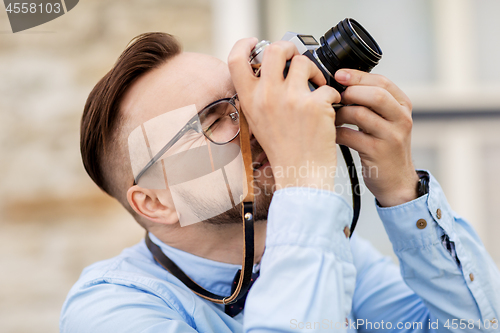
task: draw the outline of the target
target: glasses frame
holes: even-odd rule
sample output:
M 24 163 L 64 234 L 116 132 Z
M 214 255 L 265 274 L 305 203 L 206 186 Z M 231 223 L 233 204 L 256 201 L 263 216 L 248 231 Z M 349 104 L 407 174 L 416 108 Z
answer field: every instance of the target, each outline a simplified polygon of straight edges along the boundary
M 233 117 L 234 113 L 236 113 L 239 118 L 240 111 L 234 102 L 238 99 L 237 93 L 229 98 L 223 98 L 215 101 L 211 103 L 206 106 L 190 119 L 183 127 L 180 131 L 176 133 L 172 139 L 153 157 L 139 173 L 134 179 L 134 185 L 137 185 L 140 178 L 176 143 L 188 132 L 192 129 L 198 133 L 202 132 L 204 136 L 213 143 L 219 145 L 223 145 L 228 143 L 232 141 L 239 135 L 240 131 L 240 126 L 238 129 L 237 133 L 229 140 L 222 143 L 213 141 L 202 129 L 201 124 L 199 120 L 199 116 L 206 110 L 211 107 L 219 103 L 223 102 L 227 102 L 231 104 L 234 108 L 235 112 L 234 112 L 227 115 Z

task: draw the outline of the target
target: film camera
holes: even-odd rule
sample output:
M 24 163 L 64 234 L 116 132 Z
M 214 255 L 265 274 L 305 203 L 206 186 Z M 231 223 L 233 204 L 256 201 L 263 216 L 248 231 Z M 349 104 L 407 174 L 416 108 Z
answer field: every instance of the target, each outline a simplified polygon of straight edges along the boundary
M 361 70 L 369 73 L 378 63 L 382 56 L 382 51 L 376 42 L 366 30 L 356 21 L 350 18 L 346 18 L 328 31 L 320 39 L 320 43 L 311 35 L 307 35 L 288 32 L 283 36 L 282 40 L 290 41 L 294 43 L 300 54 L 307 56 L 322 72 L 326 80 L 328 85 L 341 92 L 346 88 L 334 80 L 334 76 L 336 71 L 342 68 L 348 68 Z M 253 68 L 256 75 L 260 75 L 260 65 L 262 61 L 263 51 L 271 42 L 262 39 L 253 49 L 250 55 L 249 61 Z M 309 82 L 311 90 L 318 88 L 313 83 Z M 288 62 L 284 74 L 286 76 L 290 62 Z
M 320 43 L 311 35 L 307 35 L 288 32 L 283 36 L 282 40 L 290 41 L 294 43 L 300 54 L 307 56 L 320 70 L 324 76 L 328 85 L 341 92 L 347 88 L 334 80 L 335 72 L 342 68 L 349 68 L 369 72 L 377 65 L 382 56 L 382 51 L 371 35 L 354 19 L 346 18 L 326 32 L 320 39 Z M 348 147 L 339 145 L 347 166 L 352 189 L 353 209 L 353 218 L 350 229 L 350 235 L 352 235 L 359 217 L 361 202 L 358 177 L 352 156 Z M 260 76 L 261 65 L 263 56 L 263 50 L 271 43 L 263 39 L 252 49 L 249 60 L 256 76 Z M 284 70 L 284 76 L 286 77 L 290 63 L 289 59 Z M 309 87 L 312 91 L 318 87 L 309 80 Z M 335 108 L 341 108 L 343 104 L 331 104 Z

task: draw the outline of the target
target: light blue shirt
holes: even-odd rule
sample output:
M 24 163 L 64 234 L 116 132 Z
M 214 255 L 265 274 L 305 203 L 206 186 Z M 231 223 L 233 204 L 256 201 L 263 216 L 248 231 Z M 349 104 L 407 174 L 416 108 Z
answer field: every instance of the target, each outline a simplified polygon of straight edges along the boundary
M 341 197 L 331 192 L 304 188 L 289 188 L 275 192 L 269 212 L 265 253 L 260 264 L 260 275 L 249 293 L 244 311 L 232 319 L 224 313 L 224 306 L 212 303 L 197 296 L 154 261 L 144 242 L 123 251 L 119 256 L 87 267 L 69 294 L 62 310 L 60 326 L 61 333 L 160 332 L 305 332 L 346 330 L 350 332 L 390 331 L 403 332 L 499 332 L 500 304 L 500 273 L 471 226 L 451 210 L 437 181 L 431 176 L 429 194 L 399 206 L 387 208 L 377 208 L 400 263 L 400 269 L 388 258 L 382 256 L 366 241 L 354 235 L 349 242 L 343 230 L 351 221 L 352 209 Z M 240 266 L 204 259 L 168 246 L 150 234 L 152 240 L 189 276 L 204 288 L 216 294 L 229 295 L 233 278 Z

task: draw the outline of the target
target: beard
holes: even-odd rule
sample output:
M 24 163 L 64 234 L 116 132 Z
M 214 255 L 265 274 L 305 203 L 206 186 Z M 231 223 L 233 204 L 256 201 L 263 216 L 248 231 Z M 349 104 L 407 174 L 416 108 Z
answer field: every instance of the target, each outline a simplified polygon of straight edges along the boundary
M 243 220 L 242 211 L 242 202 L 232 208 L 218 215 L 201 222 L 207 224 L 216 225 L 241 224 Z M 270 204 L 272 199 L 272 193 L 266 193 L 263 187 L 260 192 L 261 194 L 255 197 L 255 204 L 254 221 L 262 221 L 267 220 L 267 216 L 269 211 Z M 199 209 L 205 209 L 208 207 L 204 205 L 204 208 Z M 261 186 L 256 186 L 259 188 Z
M 188 192 L 179 193 L 186 202 L 190 202 L 191 208 L 202 221 L 202 223 L 219 226 L 233 224 L 241 224 L 243 220 L 242 211 L 242 203 L 238 204 L 227 210 L 222 209 L 220 201 L 216 199 L 217 195 L 212 195 L 208 197 L 200 198 L 195 196 Z M 274 191 L 274 178 L 270 167 L 268 166 L 263 170 L 254 170 L 254 183 L 247 186 L 253 186 L 255 204 L 254 221 L 259 221 L 266 220 Z M 252 140 L 251 144 L 252 158 L 253 162 L 264 151 L 256 140 Z M 212 211 L 225 211 L 220 214 L 207 219 L 202 217 L 210 216 Z

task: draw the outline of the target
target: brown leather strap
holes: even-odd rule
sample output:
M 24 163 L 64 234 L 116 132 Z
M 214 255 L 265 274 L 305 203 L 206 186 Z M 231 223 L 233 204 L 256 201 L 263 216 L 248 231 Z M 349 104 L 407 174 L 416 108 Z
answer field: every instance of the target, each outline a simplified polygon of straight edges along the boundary
M 251 284 L 254 256 L 254 201 L 252 160 L 250 138 L 248 124 L 244 115 L 240 111 L 240 145 L 242 153 L 244 165 L 245 177 L 242 181 L 247 183 L 248 189 L 248 193 L 242 203 L 243 237 L 243 260 L 241 272 L 237 286 L 233 293 L 229 296 L 222 296 L 214 294 L 203 288 L 186 275 L 176 264 L 161 251 L 160 247 L 151 241 L 151 240 L 146 232 L 146 244 L 156 261 L 193 291 L 197 295 L 212 302 L 220 304 L 231 304 L 236 302 L 246 294 Z
M 240 112 L 240 131 L 239 135 L 240 141 L 240 148 L 242 153 L 246 179 L 245 180 L 248 186 L 248 191 L 247 195 L 242 202 L 254 202 L 254 194 L 253 183 L 254 179 L 253 177 L 252 158 L 249 129 L 247 120 L 243 112 Z
M 242 203 L 243 235 L 244 242 L 243 253 L 243 261 L 241 274 L 236 288 L 233 294 L 224 300 L 226 304 L 234 303 L 244 295 L 245 295 L 250 286 L 254 259 L 254 206 L 254 199 L 252 157 L 248 123 L 242 110 L 240 112 L 240 131 L 239 135 L 240 143 L 240 147 L 243 159 L 245 176 L 243 182 L 247 184 L 248 192 Z

